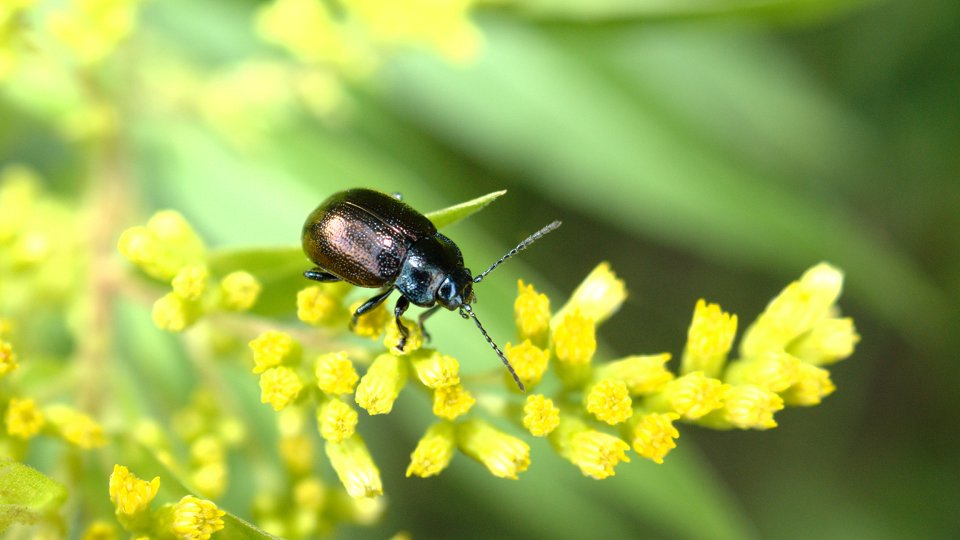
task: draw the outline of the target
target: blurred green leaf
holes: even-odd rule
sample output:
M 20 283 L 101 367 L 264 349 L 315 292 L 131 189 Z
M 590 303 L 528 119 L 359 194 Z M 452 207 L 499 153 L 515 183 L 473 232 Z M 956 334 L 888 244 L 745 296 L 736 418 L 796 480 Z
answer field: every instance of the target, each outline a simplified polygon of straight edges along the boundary
M 452 224 L 464 219 L 481 210 L 492 202 L 506 193 L 506 190 L 500 190 L 447 208 L 427 213 L 426 215 L 438 229 Z
M 29 466 L 5 457 L 0 459 L 0 533 L 14 523 L 33 524 L 46 519 L 62 505 L 67 495 L 66 489 L 59 483 Z
M 847 12 L 856 7 L 875 0 L 776 0 L 770 1 L 752 0 L 647 0 L 640 2 L 633 0 L 517 0 L 516 5 L 522 11 L 536 16 L 578 20 L 612 20 L 641 17 L 649 18 L 682 17 L 704 17 L 732 15 L 753 15 L 773 18 L 785 22 L 805 22 Z

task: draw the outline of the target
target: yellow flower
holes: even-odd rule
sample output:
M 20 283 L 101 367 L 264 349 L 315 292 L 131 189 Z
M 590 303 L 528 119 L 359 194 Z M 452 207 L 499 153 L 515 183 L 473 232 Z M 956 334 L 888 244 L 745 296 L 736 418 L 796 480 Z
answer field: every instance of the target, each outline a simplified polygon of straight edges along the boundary
M 457 434 L 459 446 L 462 452 L 482 464 L 496 477 L 512 479 L 517 479 L 517 475 L 528 468 L 530 461 L 530 447 L 522 440 L 504 433 L 494 428 L 482 420 L 472 419 L 459 425 Z
M 195 265 L 188 265 L 181 268 L 171 282 L 172 289 L 174 293 L 185 300 L 191 301 L 195 301 L 199 300 L 207 288 L 209 280 L 209 272 L 206 265 L 200 264 Z
M 627 295 L 624 282 L 616 276 L 610 268 L 609 263 L 603 262 L 593 269 L 573 293 L 570 299 L 554 316 L 551 321 L 551 326 L 555 333 L 570 313 L 576 313 L 589 320 L 595 325 L 600 324 L 619 310 Z
M 374 497 L 382 494 L 382 485 L 379 471 L 373 461 L 368 449 L 361 437 L 357 434 L 339 443 L 325 442 L 325 448 L 326 454 L 339 479 L 351 497 Z
M 632 422 L 632 446 L 636 453 L 642 457 L 649 459 L 658 464 L 662 464 L 666 455 L 677 445 L 675 441 L 679 436 L 679 432 L 672 423 L 680 417 L 675 413 L 648 413 L 644 414 L 638 414 L 636 420 Z
M 355 334 L 359 336 L 366 337 L 376 340 L 384 332 L 388 325 L 393 324 L 394 319 L 392 315 L 388 310 L 385 301 L 378 306 L 372 310 L 365 313 L 359 317 L 355 323 L 351 325 L 350 330 Z M 351 316 L 366 300 L 360 300 L 351 304 L 350 309 Z
M 315 325 L 326 323 L 337 313 L 339 306 L 337 298 L 321 285 L 312 285 L 299 290 L 297 294 L 297 314 L 299 319 L 304 322 Z
M 406 364 L 391 354 L 381 354 L 372 363 L 358 385 L 355 397 L 357 404 L 372 415 L 389 413 L 392 409 L 393 405 L 404 385 L 406 380 Z
M 386 334 L 383 342 L 385 346 L 392 354 L 400 356 L 409 355 L 417 351 L 423 344 L 422 330 L 418 324 L 406 318 L 401 318 L 409 333 L 402 351 L 398 348 L 401 336 L 400 332 L 396 324 L 388 324 L 386 328 Z
M 146 226 L 138 226 L 125 230 L 118 241 L 118 249 L 125 257 L 150 276 L 163 281 L 171 281 L 183 267 L 189 265 L 202 264 L 205 256 L 205 248 L 202 241 L 182 215 L 174 211 L 165 210 L 158 212 L 151 217 Z
M 518 294 L 514 304 L 514 314 L 520 339 L 534 342 L 540 345 L 545 345 L 550 321 L 550 303 L 548 297 L 544 294 L 537 292 L 532 285 L 525 285 L 522 280 L 518 280 Z
M 814 365 L 828 365 L 846 358 L 852 354 L 855 346 L 859 342 L 860 338 L 854 327 L 852 319 L 848 318 L 830 318 L 818 321 L 808 332 L 789 345 L 788 351 L 799 358 Z
M 18 367 L 17 356 L 11 344 L 0 339 L 0 376 L 5 375 L 17 369 Z
M 559 363 L 571 366 L 580 366 L 589 364 L 596 350 L 595 323 L 588 317 L 582 314 L 577 310 L 573 310 L 558 323 L 553 333 L 553 344 L 557 359 Z
M 440 422 L 431 426 L 419 441 L 410 458 L 410 464 L 407 469 L 406 476 L 417 476 L 423 478 L 437 475 L 448 466 L 453 457 L 456 446 L 454 425 L 447 422 Z
M 414 355 L 411 362 L 418 379 L 428 388 L 434 389 L 460 384 L 459 369 L 459 362 L 454 358 L 435 351 L 426 351 L 421 349 L 420 353 L 427 353 Z
M 836 388 L 830 377 L 830 373 L 825 369 L 802 362 L 799 371 L 796 383 L 780 395 L 788 406 L 811 406 L 819 404 L 823 398 L 834 392 Z
M 261 398 L 261 403 L 269 403 L 275 411 L 280 411 L 295 400 L 303 386 L 300 378 L 294 370 L 284 366 L 279 366 L 267 370 L 262 373 L 260 378 Z
M 606 363 L 598 366 L 594 375 L 596 380 L 615 379 L 623 381 L 632 395 L 643 395 L 652 393 L 661 389 L 668 383 L 674 379 L 674 374 L 666 368 L 665 364 L 672 358 L 668 352 L 654 355 L 633 355 L 620 360 Z
M 681 374 L 699 371 L 710 377 L 717 377 L 721 374 L 736 333 L 737 323 L 737 316 L 724 312 L 718 304 L 708 304 L 701 298 L 696 305 L 692 321 L 688 330 L 688 336 L 681 366 Z
M 227 486 L 228 474 L 227 467 L 225 462 L 212 462 L 203 464 L 191 472 L 190 477 L 192 483 L 200 494 L 206 497 L 214 498 L 221 497 Z
M 434 391 L 433 413 L 437 416 L 448 420 L 452 420 L 467 413 L 476 401 L 468 391 L 463 386 L 458 384 L 458 385 L 436 388 Z
M 92 522 L 81 538 L 81 540 L 117 540 L 117 531 L 115 526 L 111 523 L 101 520 Z
M 763 387 L 774 392 L 782 392 L 794 384 L 799 374 L 801 361 L 795 357 L 783 351 L 766 351 L 756 358 L 735 361 L 730 364 L 724 376 L 724 381 L 733 384 L 751 384 Z
M 11 398 L 6 413 L 5 418 L 7 429 L 7 433 L 12 436 L 24 439 L 29 439 L 36 435 L 41 429 L 44 423 L 44 419 L 34 400 L 29 398 L 25 399 Z
M 317 418 L 320 434 L 326 441 L 335 442 L 340 442 L 353 436 L 358 422 L 358 414 L 351 406 L 336 398 L 332 398 L 318 408 Z
M 322 354 L 316 359 L 315 368 L 315 373 L 320 390 L 329 395 L 350 394 L 359 380 L 359 376 L 345 351 Z
M 694 372 L 678 378 L 665 385 L 663 389 L 649 396 L 645 402 L 647 408 L 656 412 L 674 412 L 687 419 L 697 419 L 723 406 L 723 401 L 729 385 L 725 384 L 719 380 L 706 377 L 702 372 Z
M 185 300 L 180 296 L 172 292 L 156 300 L 152 309 L 152 319 L 155 325 L 160 329 L 172 332 L 181 332 L 193 324 L 199 316 L 199 307 L 196 303 Z
M 281 437 L 279 445 L 279 450 L 281 458 L 286 467 L 295 475 L 302 475 L 308 473 L 313 468 L 314 451 L 311 439 L 304 434 L 288 434 Z
M 588 390 L 585 401 L 585 409 L 599 420 L 611 425 L 616 425 L 629 419 L 633 415 L 632 403 L 627 386 L 623 381 L 612 379 L 607 379 L 595 384 Z
M 256 302 L 261 291 L 262 287 L 258 280 L 250 273 L 242 271 L 235 271 L 225 276 L 220 283 L 220 289 L 222 296 L 221 301 L 221 305 L 226 309 L 234 311 L 245 311 L 251 308 Z
M 272 330 L 268 330 L 249 342 L 249 346 L 253 353 L 255 365 L 252 373 L 259 374 L 270 368 L 278 366 L 288 359 L 297 361 L 300 353 L 299 345 L 288 333 Z
M 589 428 L 583 421 L 570 417 L 561 417 L 560 424 L 556 430 L 550 435 L 550 441 L 556 449 L 560 455 L 578 467 L 584 475 L 596 479 L 602 479 L 615 475 L 615 466 L 621 462 L 630 462 L 629 458 L 626 453 L 630 446 L 625 442 L 614 436 Z
M 215 533 L 225 528 L 223 518 L 225 511 L 219 509 L 213 502 L 189 495 L 184 497 L 173 506 L 173 514 L 172 531 L 180 540 L 208 540 Z
M 813 327 L 816 322 L 830 315 L 831 309 L 842 289 L 843 275 L 839 270 L 825 263 L 820 263 L 804 273 L 800 280 L 791 283 L 776 297 L 769 303 L 765 310 L 746 331 L 740 346 L 742 356 L 746 358 L 759 356 L 761 352 L 783 350 L 793 340 Z
M 559 425 L 560 419 L 560 413 L 559 409 L 551 400 L 540 394 L 532 394 L 527 397 L 525 402 L 524 409 L 523 425 L 531 434 L 537 437 L 543 437 L 548 435 Z
M 115 465 L 109 480 L 109 494 L 111 502 L 115 505 L 116 513 L 131 516 L 148 510 L 151 502 L 157 494 L 161 481 L 158 476 L 148 482 L 133 475 L 125 466 Z
M 782 398 L 770 390 L 761 386 L 749 384 L 737 384 L 731 386 L 728 391 L 722 408 L 712 412 L 704 417 L 699 421 L 704 425 L 719 429 L 727 429 L 732 428 L 765 430 L 778 426 L 773 415 L 784 408 L 784 402 Z
M 90 449 L 100 447 L 106 444 L 102 426 L 88 416 L 64 405 L 50 405 L 45 411 L 47 419 L 54 425 L 65 440 L 83 449 Z
M 504 353 L 520 379 L 527 388 L 531 388 L 538 384 L 549 366 L 550 350 L 542 349 L 532 344 L 530 340 L 526 339 L 520 345 L 514 346 L 508 342 L 504 348 Z M 504 373 L 510 387 L 515 387 L 514 381 L 508 373 Z

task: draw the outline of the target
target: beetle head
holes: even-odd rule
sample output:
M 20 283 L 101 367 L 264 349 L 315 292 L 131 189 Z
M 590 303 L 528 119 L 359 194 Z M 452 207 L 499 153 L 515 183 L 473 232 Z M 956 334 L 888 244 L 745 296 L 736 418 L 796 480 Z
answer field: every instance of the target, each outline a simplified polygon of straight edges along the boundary
M 469 305 L 474 299 L 472 288 L 473 283 L 473 279 L 469 270 L 465 268 L 461 267 L 448 274 L 437 290 L 437 301 L 448 310 L 455 310 L 464 304 Z

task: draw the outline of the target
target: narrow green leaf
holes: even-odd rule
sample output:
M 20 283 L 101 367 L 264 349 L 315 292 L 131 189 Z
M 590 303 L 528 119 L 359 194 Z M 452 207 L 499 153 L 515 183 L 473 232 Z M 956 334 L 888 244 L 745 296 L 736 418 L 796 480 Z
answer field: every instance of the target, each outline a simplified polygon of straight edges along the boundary
M 506 190 L 500 190 L 447 208 L 431 212 L 426 215 L 434 224 L 438 228 L 442 228 L 457 222 L 479 211 L 498 198 L 506 193 Z
M 519 6 L 522 11 L 535 16 L 576 20 L 613 20 L 642 17 L 670 18 L 709 17 L 736 15 L 748 15 L 771 18 L 785 22 L 804 22 L 815 21 L 845 13 L 871 0 L 779 0 L 760 2 L 753 0 L 703 0 L 695 2 L 678 2 L 674 0 L 649 0 L 642 2 L 631 0 L 527 0 Z
M 0 458 L 0 533 L 14 523 L 33 524 L 43 520 L 63 504 L 67 495 L 65 488 L 53 479 L 26 465 L 7 458 Z

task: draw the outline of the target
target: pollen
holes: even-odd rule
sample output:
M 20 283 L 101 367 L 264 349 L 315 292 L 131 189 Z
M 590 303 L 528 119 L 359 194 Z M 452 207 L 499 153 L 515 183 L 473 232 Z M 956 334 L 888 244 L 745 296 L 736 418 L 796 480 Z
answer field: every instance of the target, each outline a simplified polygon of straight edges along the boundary
M 801 363 L 797 380 L 794 385 L 781 394 L 786 404 L 790 406 L 811 406 L 819 404 L 823 398 L 834 392 L 836 388 L 830 377 L 829 371 L 820 367 L 805 363 Z
M 299 290 L 297 294 L 297 315 L 299 320 L 312 325 L 322 324 L 330 321 L 336 314 L 339 308 L 338 300 L 326 288 L 321 285 L 312 285 Z
M 561 419 L 560 426 L 550 435 L 550 440 L 560 455 L 578 467 L 585 476 L 596 479 L 604 479 L 615 475 L 615 467 L 621 462 L 630 462 L 629 458 L 626 453 L 630 448 L 627 443 L 615 436 L 589 428 L 586 424 L 579 420 L 565 417 Z
M 523 410 L 524 414 L 523 421 L 523 425 L 534 437 L 544 437 L 550 434 L 559 425 L 560 419 L 560 411 L 553 401 L 540 394 L 532 394 L 527 397 L 525 403 Z
M 623 381 L 612 379 L 607 379 L 601 381 L 590 388 L 585 399 L 585 409 L 599 420 L 610 425 L 615 425 L 625 421 L 633 415 L 632 402 L 627 386 Z
M 356 335 L 369 338 L 376 340 L 383 334 L 387 327 L 387 325 L 392 323 L 393 319 L 384 302 L 382 304 L 358 317 L 356 323 L 351 325 L 351 331 Z M 366 301 L 360 300 L 350 305 L 350 314 L 354 313 Z
M 360 378 L 346 352 L 341 351 L 320 355 L 315 361 L 315 372 L 318 386 L 326 395 L 339 395 L 352 393 L 359 379 Z
M 731 363 L 726 372 L 724 381 L 735 384 L 750 384 L 760 386 L 774 392 L 780 392 L 784 391 L 796 382 L 802 362 L 794 356 L 782 351 L 766 351 L 756 358 L 745 360 L 739 360 Z
M 224 528 L 224 522 L 222 518 L 226 512 L 219 509 L 212 501 L 200 499 L 191 495 L 184 497 L 173 506 L 173 514 L 172 531 L 176 537 L 182 540 L 209 540 L 212 535 Z
M 504 353 L 520 379 L 527 388 L 532 388 L 540 382 L 549 365 L 550 353 L 549 349 L 542 349 L 534 345 L 529 339 L 525 339 L 522 343 L 516 346 L 507 343 L 504 348 Z M 508 373 L 504 375 L 509 378 L 508 384 L 513 388 L 514 382 Z
M 221 299 L 221 305 L 226 309 L 233 311 L 244 311 L 248 310 L 256 303 L 262 288 L 261 284 L 252 274 L 242 271 L 235 271 L 225 276 L 220 283 Z
M 658 391 L 675 378 L 673 373 L 666 368 L 666 363 L 672 358 L 668 352 L 654 355 L 635 355 L 601 365 L 596 369 L 596 379 L 616 379 L 624 382 L 632 395 L 645 395 Z
M 680 417 L 675 413 L 648 413 L 642 415 L 633 423 L 632 436 L 632 447 L 637 454 L 658 464 L 662 464 L 666 455 L 676 446 L 676 440 L 679 436 L 679 432 L 672 423 Z
M 11 344 L 1 339 L 0 340 L 0 376 L 5 375 L 17 369 L 19 365 L 17 362 L 17 356 Z
M 545 344 L 549 328 L 551 314 L 549 298 L 544 294 L 538 293 L 532 285 L 524 284 L 523 280 L 518 280 L 518 293 L 514 305 L 514 313 L 518 332 L 520 339 L 533 341 L 539 344 Z
M 151 315 L 154 323 L 158 328 L 171 332 L 181 332 L 193 324 L 199 315 L 197 305 L 184 299 L 171 291 L 154 302 Z
M 402 318 L 403 323 L 409 333 L 408 337 L 406 338 L 404 348 L 400 351 L 399 346 L 401 336 L 400 332 L 396 324 L 387 324 L 386 331 L 384 342 L 385 347 L 393 354 L 399 356 L 409 355 L 417 351 L 423 344 L 423 338 L 422 331 L 419 325 L 406 318 Z
M 695 306 L 694 315 L 688 330 L 688 335 L 680 371 L 684 374 L 699 371 L 710 377 L 717 377 L 721 374 L 736 333 L 737 325 L 737 316 L 724 312 L 718 304 L 709 304 L 701 298 Z
M 56 427 L 58 431 L 65 440 L 78 447 L 85 449 L 91 449 L 105 446 L 106 440 L 101 425 L 88 416 L 67 406 L 58 404 L 47 407 L 45 411 L 46 416 L 50 423 Z
M 720 429 L 727 429 L 731 428 L 764 430 L 774 428 L 777 424 L 773 415 L 784 408 L 784 400 L 777 394 L 764 387 L 750 384 L 737 384 L 730 387 L 724 403 L 724 407 L 704 417 L 701 421 L 704 425 Z
M 565 316 L 556 327 L 553 333 L 553 344 L 558 362 L 570 366 L 581 366 L 589 364 L 596 350 L 595 324 L 591 319 L 582 314 L 577 309 Z
M 151 502 L 158 492 L 160 485 L 160 478 L 156 477 L 149 481 L 143 480 L 130 473 L 126 466 L 115 465 L 109 480 L 109 496 L 116 509 L 117 514 L 131 516 L 148 510 Z
M 389 413 L 392 409 L 393 405 L 406 381 L 406 365 L 397 357 L 390 354 L 381 354 L 374 361 L 360 380 L 355 397 L 357 404 L 372 415 Z
M 326 442 L 325 451 L 330 463 L 344 487 L 350 496 L 355 498 L 379 496 L 383 493 L 382 484 L 379 470 L 376 466 L 368 449 L 360 435 L 356 435 L 338 443 Z
M 459 425 L 457 434 L 459 447 L 463 453 L 485 466 L 491 474 L 499 478 L 518 479 L 518 474 L 528 469 L 530 462 L 530 447 L 520 439 L 502 432 L 482 420 L 472 419 Z
M 29 439 L 39 433 L 44 424 L 44 419 L 42 414 L 33 399 L 25 399 L 11 398 L 5 416 L 6 430 L 9 435 L 23 439 Z
M 788 347 L 788 351 L 795 356 L 815 365 L 827 365 L 835 363 L 850 356 L 860 339 L 855 329 L 852 318 L 832 318 L 822 320 L 815 324 L 810 331 L 800 337 Z
M 276 412 L 282 410 L 294 401 L 302 389 L 303 385 L 300 378 L 293 369 L 283 366 L 268 369 L 262 373 L 260 378 L 261 398 L 261 403 L 269 403 Z
M 452 386 L 441 387 L 434 390 L 433 414 L 437 416 L 449 420 L 453 420 L 467 413 L 476 402 L 475 398 L 460 384 Z
M 358 422 L 358 414 L 351 406 L 334 397 L 319 407 L 317 415 L 318 426 L 321 436 L 327 441 L 338 443 L 353 436 Z
M 410 457 L 410 463 L 406 471 L 406 477 L 415 476 L 423 478 L 437 475 L 448 467 L 454 455 L 456 447 L 455 427 L 446 421 L 432 425 L 418 442 Z
M 647 407 L 658 412 L 675 412 L 684 418 L 692 420 L 697 419 L 723 406 L 724 398 L 729 386 L 718 379 L 707 377 L 702 372 L 694 372 L 673 380 L 657 393 L 651 395 L 646 401 Z
M 195 301 L 199 300 L 207 289 L 209 281 L 209 272 L 206 265 L 200 264 L 195 265 L 187 265 L 180 269 L 171 282 L 173 292 L 178 296 L 189 301 Z
M 610 267 L 609 263 L 603 262 L 593 269 L 573 293 L 570 299 L 553 318 L 551 325 L 556 332 L 558 324 L 562 324 L 567 315 L 571 313 L 578 313 L 592 322 L 596 325 L 601 323 L 617 312 L 628 295 L 623 281 L 617 277 Z
M 426 355 L 421 354 L 415 355 L 411 362 L 417 377 L 424 386 L 433 389 L 458 385 L 460 381 L 459 370 L 459 362 L 453 357 L 430 350 Z
M 249 342 L 249 347 L 253 353 L 254 363 L 253 373 L 258 374 L 270 368 L 278 366 L 288 359 L 296 359 L 299 355 L 299 344 L 287 333 L 274 330 L 268 330 Z

